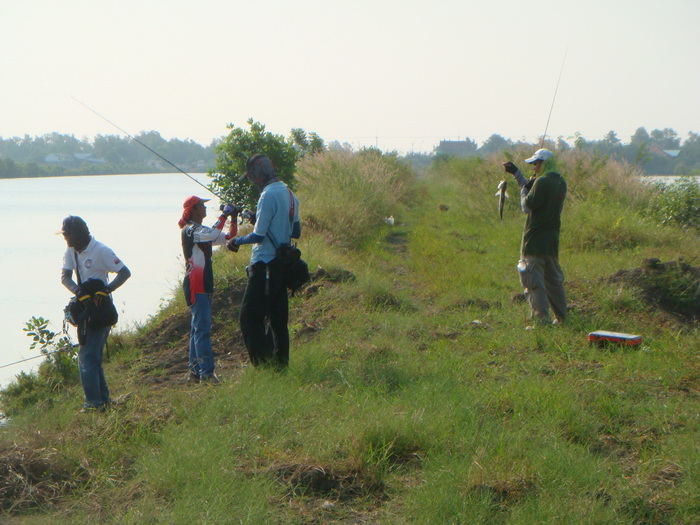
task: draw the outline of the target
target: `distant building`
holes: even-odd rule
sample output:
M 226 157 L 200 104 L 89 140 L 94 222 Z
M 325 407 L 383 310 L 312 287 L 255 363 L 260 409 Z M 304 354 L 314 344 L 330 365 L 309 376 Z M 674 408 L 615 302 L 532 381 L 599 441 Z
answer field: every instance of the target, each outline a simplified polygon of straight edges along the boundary
M 86 162 L 98 164 L 104 163 L 104 160 L 96 157 L 92 153 L 78 154 L 60 154 L 62 153 L 54 154 L 53 153 L 48 155 L 44 158 L 44 162 L 55 164 L 78 164 Z
M 649 147 L 649 152 L 655 155 L 670 158 L 677 158 L 681 151 L 680 149 L 666 150 L 661 149 L 659 146 L 653 145 Z
M 105 162 L 105 160 L 100 158 L 95 157 L 92 153 L 85 154 L 74 154 L 75 159 L 79 162 L 88 162 L 92 163 L 101 164 Z
M 436 154 L 459 157 L 466 157 L 474 154 L 478 146 L 472 141 L 458 141 L 442 140 L 434 150 Z

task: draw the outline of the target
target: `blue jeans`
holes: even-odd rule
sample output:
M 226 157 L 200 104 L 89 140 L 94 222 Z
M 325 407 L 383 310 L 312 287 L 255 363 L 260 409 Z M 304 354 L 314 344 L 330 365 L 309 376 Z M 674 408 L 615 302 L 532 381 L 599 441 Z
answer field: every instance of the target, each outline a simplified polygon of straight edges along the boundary
M 211 332 L 212 300 L 211 294 L 202 293 L 195 296 L 195 303 L 190 306 L 191 314 L 191 326 L 189 350 L 189 369 L 191 373 L 200 377 L 212 376 L 214 373 L 214 364 L 213 351 L 211 341 Z
M 104 347 L 111 327 L 108 327 L 96 330 L 87 329 L 85 344 L 79 346 L 79 373 L 87 405 L 97 408 L 109 402 L 109 392 L 105 378 L 102 364 Z

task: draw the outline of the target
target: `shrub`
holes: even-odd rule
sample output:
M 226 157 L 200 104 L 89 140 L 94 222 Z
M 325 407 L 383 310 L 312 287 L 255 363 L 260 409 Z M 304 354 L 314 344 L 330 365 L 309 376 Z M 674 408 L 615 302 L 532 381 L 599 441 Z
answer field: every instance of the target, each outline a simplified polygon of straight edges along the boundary
M 254 185 L 247 181 L 239 182 L 237 177 L 246 171 L 246 162 L 249 157 L 257 153 L 267 155 L 273 163 L 280 179 L 289 185 L 293 187 L 295 164 L 298 158 L 298 154 L 292 142 L 286 140 L 284 136 L 274 134 L 265 130 L 265 125 L 250 119 L 247 121 L 250 131 L 237 127 L 232 124 L 228 126 L 231 131 L 216 148 L 216 168 L 208 173 L 213 179 L 212 186 L 226 201 L 233 202 L 248 208 L 254 209 L 260 192 Z
M 700 231 L 700 183 L 696 178 L 683 177 L 673 183 L 668 185 L 661 184 L 657 185 L 658 193 L 653 203 L 653 209 L 658 219 L 665 224 L 672 223 L 688 229 L 694 229 Z
M 65 335 L 60 335 L 48 329 L 49 321 L 41 317 L 32 317 L 23 329 L 32 340 L 30 349 L 39 349 L 46 358 L 36 373 L 28 373 L 22 372 L 4 389 L 0 391 L 0 408 L 5 415 L 12 416 L 17 414 L 23 410 L 44 400 L 49 400 L 54 393 L 65 387 L 77 384 L 79 379 L 76 348 Z

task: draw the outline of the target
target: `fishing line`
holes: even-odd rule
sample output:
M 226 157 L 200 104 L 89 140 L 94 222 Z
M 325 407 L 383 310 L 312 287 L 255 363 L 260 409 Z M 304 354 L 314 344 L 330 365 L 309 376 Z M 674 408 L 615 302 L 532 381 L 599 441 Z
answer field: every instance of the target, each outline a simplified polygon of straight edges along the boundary
M 71 98 L 104 120 L 117 129 L 142 146 L 180 172 L 220 199 L 223 200 L 221 196 L 192 176 L 171 162 L 125 130 L 98 112 L 75 97 L 71 95 Z
M 50 352 L 47 354 L 42 354 L 27 358 L 7 364 L 3 365 L 0 365 L 0 369 L 8 367 L 25 362 L 31 360 L 46 356 L 59 352 L 60 351 L 53 351 L 55 352 Z
M 541 141 L 540 148 L 543 148 L 545 139 L 546 138 L 548 126 L 551 118 L 552 113 L 558 90 L 564 67 L 566 59 L 568 52 L 568 47 L 567 45 L 561 67 L 558 80 L 556 86 L 548 117 L 543 135 Z

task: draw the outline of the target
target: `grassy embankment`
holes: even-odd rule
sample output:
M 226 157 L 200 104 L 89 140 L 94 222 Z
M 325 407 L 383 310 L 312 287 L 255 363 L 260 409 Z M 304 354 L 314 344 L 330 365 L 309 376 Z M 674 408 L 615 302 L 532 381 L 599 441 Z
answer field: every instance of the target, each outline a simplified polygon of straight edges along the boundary
M 288 374 L 246 367 L 236 320 L 245 256 L 227 253 L 218 255 L 216 347 L 224 383 L 216 388 L 183 384 L 187 314 L 179 297 L 138 333 L 115 337 L 107 377 L 116 395 L 131 393 L 125 404 L 102 414 L 77 414 L 81 389 L 76 385 L 18 414 L 0 436 L 4 456 L 24 454 L 25 489 L 5 517 L 21 523 L 370 523 L 697 523 L 700 518 L 700 450 L 698 446 L 699 341 L 698 325 L 651 305 L 663 287 L 642 291 L 643 274 L 614 274 L 639 267 L 650 256 L 666 261 L 693 257 L 700 251 L 698 236 L 658 225 L 648 215 L 649 195 L 629 169 L 573 154 L 560 162 L 571 191 L 565 210 L 561 260 L 572 310 L 566 325 L 527 332 L 527 307 L 520 299 L 515 267 L 523 218 L 513 199 L 499 222 L 494 194 L 502 173 L 496 162 L 456 160 L 437 166 L 417 182 L 386 159 L 334 156 L 306 160 L 300 168 L 299 194 L 305 221 L 304 255 L 311 267 L 322 266 L 328 272 L 291 303 L 292 359 Z M 644 336 L 642 348 L 589 347 L 587 332 L 597 329 L 631 332 Z M 393 228 L 381 220 L 391 214 L 397 219 Z

